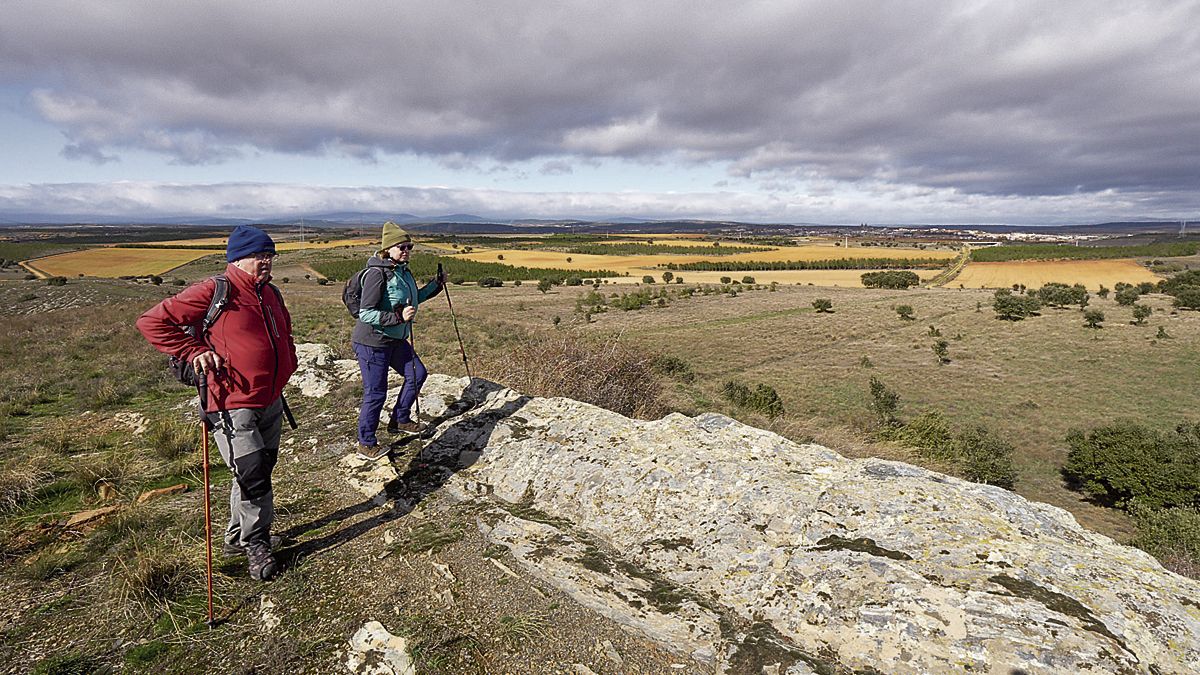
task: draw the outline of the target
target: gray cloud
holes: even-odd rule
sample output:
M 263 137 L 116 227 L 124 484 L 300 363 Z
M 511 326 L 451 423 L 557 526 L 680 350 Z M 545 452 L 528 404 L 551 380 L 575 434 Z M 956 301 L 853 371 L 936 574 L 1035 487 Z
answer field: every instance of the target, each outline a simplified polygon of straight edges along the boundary
M 44 2 L 9 3 L 0 30 L 0 82 L 46 82 L 28 97 L 32 110 L 64 131 L 67 155 L 101 162 L 133 148 L 161 153 L 183 164 L 231 161 L 245 148 L 374 159 L 381 153 L 415 152 L 466 169 L 497 161 L 540 159 L 546 172 L 598 157 L 729 163 L 732 178 L 750 179 L 782 192 L 790 185 L 832 182 L 866 195 L 882 184 L 895 195 L 925 189 L 960 204 L 974 194 L 1001 206 L 1026 197 L 1129 196 L 1148 210 L 1182 205 L 1194 209 L 1200 169 L 1200 2 L 922 2 L 918 3 L 625 1 L 468 3 L 369 1 L 343 6 L 314 2 L 215 3 L 191 0 L 150 9 L 142 2 Z

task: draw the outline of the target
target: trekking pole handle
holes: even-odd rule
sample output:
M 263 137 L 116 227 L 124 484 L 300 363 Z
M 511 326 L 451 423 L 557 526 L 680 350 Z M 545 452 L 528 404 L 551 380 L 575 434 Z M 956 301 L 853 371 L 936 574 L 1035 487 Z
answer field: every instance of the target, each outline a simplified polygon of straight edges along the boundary
M 195 370 L 197 388 L 199 401 L 199 410 L 202 423 L 206 431 L 209 429 L 206 411 L 207 395 L 208 394 L 207 375 L 206 371 L 202 367 Z

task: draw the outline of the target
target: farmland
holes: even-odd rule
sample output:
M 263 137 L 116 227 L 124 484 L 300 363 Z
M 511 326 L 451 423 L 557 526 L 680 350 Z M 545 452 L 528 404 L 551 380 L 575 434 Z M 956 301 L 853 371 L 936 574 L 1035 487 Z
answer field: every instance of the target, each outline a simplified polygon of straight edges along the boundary
M 1157 282 L 1160 278 L 1132 259 L 1108 259 L 1104 260 L 1050 260 L 994 262 L 969 262 L 958 276 L 947 285 L 954 286 L 961 285 L 967 288 L 1006 288 L 1018 283 L 1030 287 L 1038 287 L 1051 282 L 1071 284 L 1081 284 L 1094 291 L 1102 285 L 1111 289 L 1118 281 L 1135 284 L 1142 282 Z
M 107 278 L 160 275 L 202 257 L 223 254 L 226 239 L 208 237 L 202 238 L 156 241 L 151 244 L 133 243 L 104 246 L 92 246 L 79 250 L 23 261 L 21 265 L 41 276 L 57 276 L 72 277 L 85 276 Z M 369 240 L 357 239 L 338 239 L 318 242 L 281 241 L 277 245 L 277 251 L 336 248 L 366 244 Z
M 46 257 L 22 263 L 28 268 L 47 276 L 75 277 L 80 276 L 106 277 L 139 276 L 161 274 L 201 257 L 214 254 L 214 250 L 184 248 L 148 249 L 96 247 Z

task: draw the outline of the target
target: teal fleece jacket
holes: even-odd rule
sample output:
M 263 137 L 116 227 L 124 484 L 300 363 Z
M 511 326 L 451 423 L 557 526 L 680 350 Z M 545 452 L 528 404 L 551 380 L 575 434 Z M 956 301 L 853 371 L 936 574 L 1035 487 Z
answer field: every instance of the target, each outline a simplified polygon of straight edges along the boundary
M 407 340 L 410 334 L 410 325 L 400 319 L 399 310 L 406 306 L 418 307 L 420 303 L 438 294 L 442 287 L 436 279 L 419 288 L 407 264 L 398 264 L 373 256 L 368 260 L 366 273 L 363 278 L 359 315 L 352 336 L 352 342 L 381 348 L 391 342 Z

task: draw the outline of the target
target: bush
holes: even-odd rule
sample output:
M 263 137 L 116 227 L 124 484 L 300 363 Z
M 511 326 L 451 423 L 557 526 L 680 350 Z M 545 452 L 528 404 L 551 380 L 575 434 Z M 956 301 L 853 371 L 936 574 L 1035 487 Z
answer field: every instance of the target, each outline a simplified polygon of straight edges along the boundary
M 582 286 L 583 282 L 581 278 L 577 277 L 567 277 L 565 284 L 568 286 Z
M 1005 441 L 994 436 L 984 427 L 977 427 L 959 434 L 956 443 L 956 458 L 966 479 L 976 482 L 999 486 L 1010 490 L 1014 488 L 1017 480 L 1017 472 L 1013 462 L 1013 446 Z
M 746 275 L 741 280 L 741 284 L 751 285 L 756 284 L 755 277 Z
M 920 278 L 916 273 L 909 271 L 878 271 L 861 274 L 861 280 L 864 286 L 870 288 L 905 289 L 920 284 Z
M 816 311 L 818 313 L 832 313 L 832 302 L 828 299 L 819 298 L 812 302 L 812 306 Z
M 656 372 L 663 375 L 682 382 L 688 383 L 693 382 L 695 378 L 695 374 L 689 363 L 684 360 L 674 356 L 666 355 L 656 357 L 653 361 L 652 366 Z
M 1095 329 L 1099 329 L 1101 323 L 1105 320 L 1105 316 L 1103 312 L 1099 310 L 1088 310 L 1084 312 L 1085 326 Z
M 642 283 L 649 285 L 656 283 L 653 277 L 649 275 L 642 276 Z
M 1132 308 L 1134 325 L 1144 325 L 1145 319 L 1150 317 L 1152 313 L 1151 309 L 1148 305 L 1140 304 L 1135 304 Z
M 329 279 L 325 278 L 319 278 L 317 281 L 318 285 L 324 286 L 329 284 Z
M 881 425 L 887 427 L 894 427 L 900 424 L 898 418 L 900 395 L 888 388 L 877 377 L 871 377 L 869 382 L 870 392 L 872 398 L 871 409 L 877 417 Z M 870 367 L 870 359 L 864 355 L 860 363 L 865 367 Z
M 1200 309 L 1200 287 L 1190 286 L 1180 288 L 1175 291 L 1173 302 L 1173 306 L 1184 309 Z
M 1136 506 L 1132 511 L 1139 531 L 1131 544 L 1153 555 L 1169 569 L 1177 573 L 1194 578 L 1200 578 L 1200 510 L 1195 507 L 1177 507 L 1165 509 L 1152 509 Z
M 199 424 L 187 422 L 178 419 L 170 418 L 153 421 L 149 426 L 146 436 L 146 442 L 150 444 L 153 453 L 164 459 L 173 460 L 186 456 L 192 453 L 197 453 L 200 445 Z
M 895 307 L 895 310 L 901 319 L 910 321 L 915 320 L 915 313 L 911 305 L 900 305 Z
M 1005 289 L 1000 289 L 995 292 L 993 304 L 993 308 L 999 319 L 1016 321 L 1036 314 L 1041 307 L 1040 301 L 1032 295 L 1022 296 L 1013 295 L 1012 291 Z
M 1200 505 L 1200 424 L 1180 424 L 1173 432 L 1162 433 L 1136 422 L 1120 421 L 1085 432 L 1073 429 L 1065 438 L 1069 449 L 1067 462 L 1061 471 L 1073 486 L 1099 502 L 1129 509 L 1135 505 L 1153 508 Z
M 553 286 L 551 279 L 544 277 L 537 281 L 537 290 L 544 294 L 548 292 Z M 484 279 L 480 279 L 480 285 L 484 285 Z M 487 279 L 491 279 L 489 276 Z
M 1139 295 L 1137 288 L 1132 286 L 1126 286 L 1121 288 L 1115 293 L 1114 298 L 1119 305 L 1126 306 L 1130 306 L 1137 302 Z
M 1037 297 L 1042 303 L 1058 308 L 1077 304 L 1082 305 L 1086 304 L 1088 295 L 1085 287 L 1079 283 L 1069 287 L 1065 284 L 1052 282 L 1046 284 L 1035 292 Z
M 661 400 L 661 381 L 653 367 L 653 358 L 619 342 L 615 337 L 602 341 L 577 335 L 571 331 L 560 331 L 523 341 L 511 352 L 500 356 L 494 361 L 481 364 L 482 375 L 528 394 L 539 396 L 563 396 L 593 404 L 630 417 L 649 419 L 656 418 L 666 410 Z
M 488 276 L 480 278 L 477 282 L 479 286 L 491 288 L 503 286 L 503 281 L 499 278 Z M 540 282 L 539 284 L 539 290 L 540 288 Z
M 950 362 L 950 359 L 948 355 L 948 341 L 942 339 L 938 339 L 932 345 L 932 350 L 938 360 L 939 364 L 945 364 Z
M 740 407 L 759 412 L 771 418 L 784 414 L 784 408 L 780 397 L 774 388 L 764 384 L 758 384 L 752 389 L 738 381 L 727 381 L 723 386 L 721 392 L 725 398 Z
M 46 285 L 53 286 L 62 286 L 66 285 L 67 281 L 66 277 L 60 276 L 52 276 L 45 280 Z
M 731 277 L 726 276 L 722 276 L 719 280 L 721 284 L 729 285 L 732 281 Z

